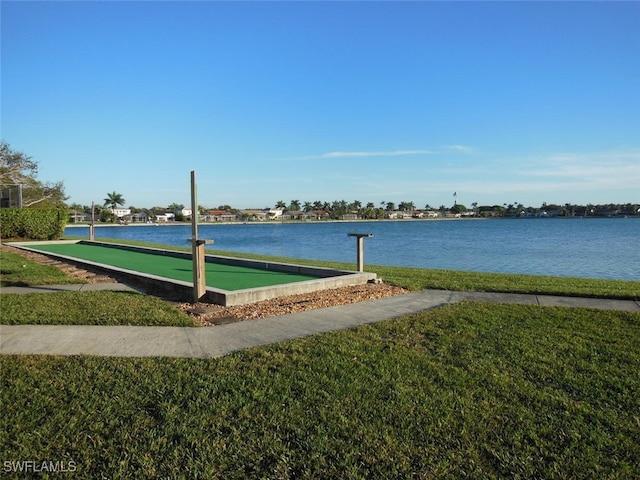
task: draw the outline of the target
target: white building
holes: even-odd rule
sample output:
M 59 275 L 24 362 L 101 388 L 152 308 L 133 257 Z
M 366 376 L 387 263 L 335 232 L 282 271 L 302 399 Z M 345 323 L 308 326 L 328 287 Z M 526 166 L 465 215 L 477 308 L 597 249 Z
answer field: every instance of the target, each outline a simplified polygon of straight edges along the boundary
M 270 219 L 276 219 L 282 216 L 284 210 L 281 208 L 272 208 L 268 209 L 265 209 L 265 212 Z
M 111 212 L 118 218 L 126 217 L 127 216 L 131 215 L 131 209 L 129 208 L 110 208 Z
M 156 220 L 159 222 L 163 222 L 174 221 L 175 219 L 175 214 L 173 213 L 167 213 L 160 215 L 156 215 Z

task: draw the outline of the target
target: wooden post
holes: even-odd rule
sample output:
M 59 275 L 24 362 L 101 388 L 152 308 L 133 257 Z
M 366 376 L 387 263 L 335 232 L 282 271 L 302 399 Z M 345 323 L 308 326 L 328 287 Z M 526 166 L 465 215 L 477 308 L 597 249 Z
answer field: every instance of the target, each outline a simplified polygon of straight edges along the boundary
M 91 223 L 89 229 L 89 239 L 90 241 L 94 241 L 95 233 L 94 227 L 95 207 L 94 202 L 92 202 L 91 219 Z
M 198 302 L 205 295 L 206 291 L 205 258 L 205 244 L 209 244 L 214 242 L 198 239 L 198 213 L 197 194 L 196 175 L 195 171 L 191 171 L 191 182 L 192 236 L 189 240 L 192 244 L 193 278 L 193 298 L 194 302 Z
M 373 234 L 369 233 L 348 233 L 348 236 L 356 237 L 357 241 L 357 272 L 364 272 L 364 237 L 373 237 Z

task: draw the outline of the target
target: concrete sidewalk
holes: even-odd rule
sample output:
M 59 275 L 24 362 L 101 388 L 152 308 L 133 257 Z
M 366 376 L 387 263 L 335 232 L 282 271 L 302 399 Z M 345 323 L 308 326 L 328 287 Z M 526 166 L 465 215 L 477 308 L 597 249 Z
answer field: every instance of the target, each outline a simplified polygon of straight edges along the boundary
M 546 306 L 582 307 L 640 312 L 640 304 L 634 301 L 480 292 L 459 292 L 436 290 L 426 290 L 403 295 L 257 320 L 251 320 L 211 327 L 88 326 L 0 325 L 0 354 L 86 355 L 134 357 L 171 357 L 204 358 L 217 357 L 252 347 L 275 343 L 316 334 L 344 329 L 398 317 L 466 300 L 473 300 Z

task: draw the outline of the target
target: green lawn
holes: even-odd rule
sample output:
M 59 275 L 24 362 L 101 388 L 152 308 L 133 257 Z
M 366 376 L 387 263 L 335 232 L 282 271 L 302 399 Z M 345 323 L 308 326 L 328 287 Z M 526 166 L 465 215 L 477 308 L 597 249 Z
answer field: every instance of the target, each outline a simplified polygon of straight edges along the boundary
M 27 294 L 5 294 L 1 296 L 0 324 L 24 325 L 28 324 L 51 325 L 131 325 L 154 326 L 196 326 L 193 319 L 168 303 L 158 298 L 133 292 L 88 291 L 82 292 L 31 293 Z
M 19 286 L 45 285 L 85 283 L 85 281 L 68 276 L 59 269 L 53 266 L 39 264 L 15 253 L 0 251 L 0 287 Z
M 25 478 L 10 467 L 24 461 L 73 463 L 76 478 L 266 478 L 360 478 L 640 478 L 640 313 L 479 303 L 462 303 L 380 323 L 249 350 L 217 359 L 119 358 L 3 355 L 0 359 L 1 379 L 0 453 L 6 478 Z M 188 325 L 190 320 L 160 300 L 138 294 L 115 292 L 88 292 L 0 296 L 3 323 L 40 323 L 47 315 L 55 323 Z M 431 288 L 503 291 L 639 298 L 640 283 L 370 267 L 388 281 L 414 289 Z M 57 273 L 1 252 L 2 285 L 65 283 Z M 346 265 L 308 262 L 342 268 Z
M 318 478 L 364 479 L 375 478 L 640 478 L 640 317 L 637 313 L 466 302 L 386 322 L 250 350 L 218 359 L 136 359 L 84 357 L 2 356 L 0 447 L 3 462 L 23 460 L 75 461 L 77 478 L 180 478 L 235 479 Z

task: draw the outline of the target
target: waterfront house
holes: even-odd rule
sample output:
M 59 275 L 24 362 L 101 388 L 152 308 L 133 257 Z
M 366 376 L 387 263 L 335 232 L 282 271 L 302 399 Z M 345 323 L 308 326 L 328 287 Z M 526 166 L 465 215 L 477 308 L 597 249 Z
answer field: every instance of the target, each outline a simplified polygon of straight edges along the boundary
M 328 212 L 324 210 L 313 210 L 313 214 L 316 220 L 326 219 L 330 216 L 329 212 Z
M 283 215 L 283 211 L 285 211 L 281 208 L 268 208 L 264 210 L 264 211 L 268 218 L 272 220 L 277 219 Z
M 251 221 L 255 220 L 259 221 L 263 221 L 267 219 L 267 212 L 266 214 L 264 210 L 260 210 L 251 209 L 247 210 L 243 210 L 241 213 L 246 219 Z
M 236 221 L 237 219 L 236 214 L 229 212 L 225 210 L 209 210 L 203 219 L 206 221 L 211 221 L 215 222 L 222 221 Z
M 127 217 L 131 215 L 131 209 L 129 208 L 110 208 L 110 210 L 116 217 L 120 219 L 120 218 Z
M 391 212 L 387 212 L 387 217 L 390 219 L 399 219 L 410 218 L 411 214 L 405 211 L 389 211 Z
M 175 214 L 173 213 L 164 213 L 166 214 L 156 215 L 156 221 L 161 222 L 165 222 L 174 221 L 175 219 Z
M 87 222 L 91 221 L 91 215 L 83 212 L 76 211 L 74 210 L 75 211 L 70 211 L 69 216 L 69 222 L 72 223 Z
M 138 212 L 131 215 L 131 221 L 137 223 L 147 223 L 149 220 L 149 216 L 147 212 L 141 211 L 142 212 Z
M 298 220 L 302 219 L 305 215 L 304 211 L 298 210 L 287 210 L 289 211 L 284 211 L 280 217 L 281 220 Z

